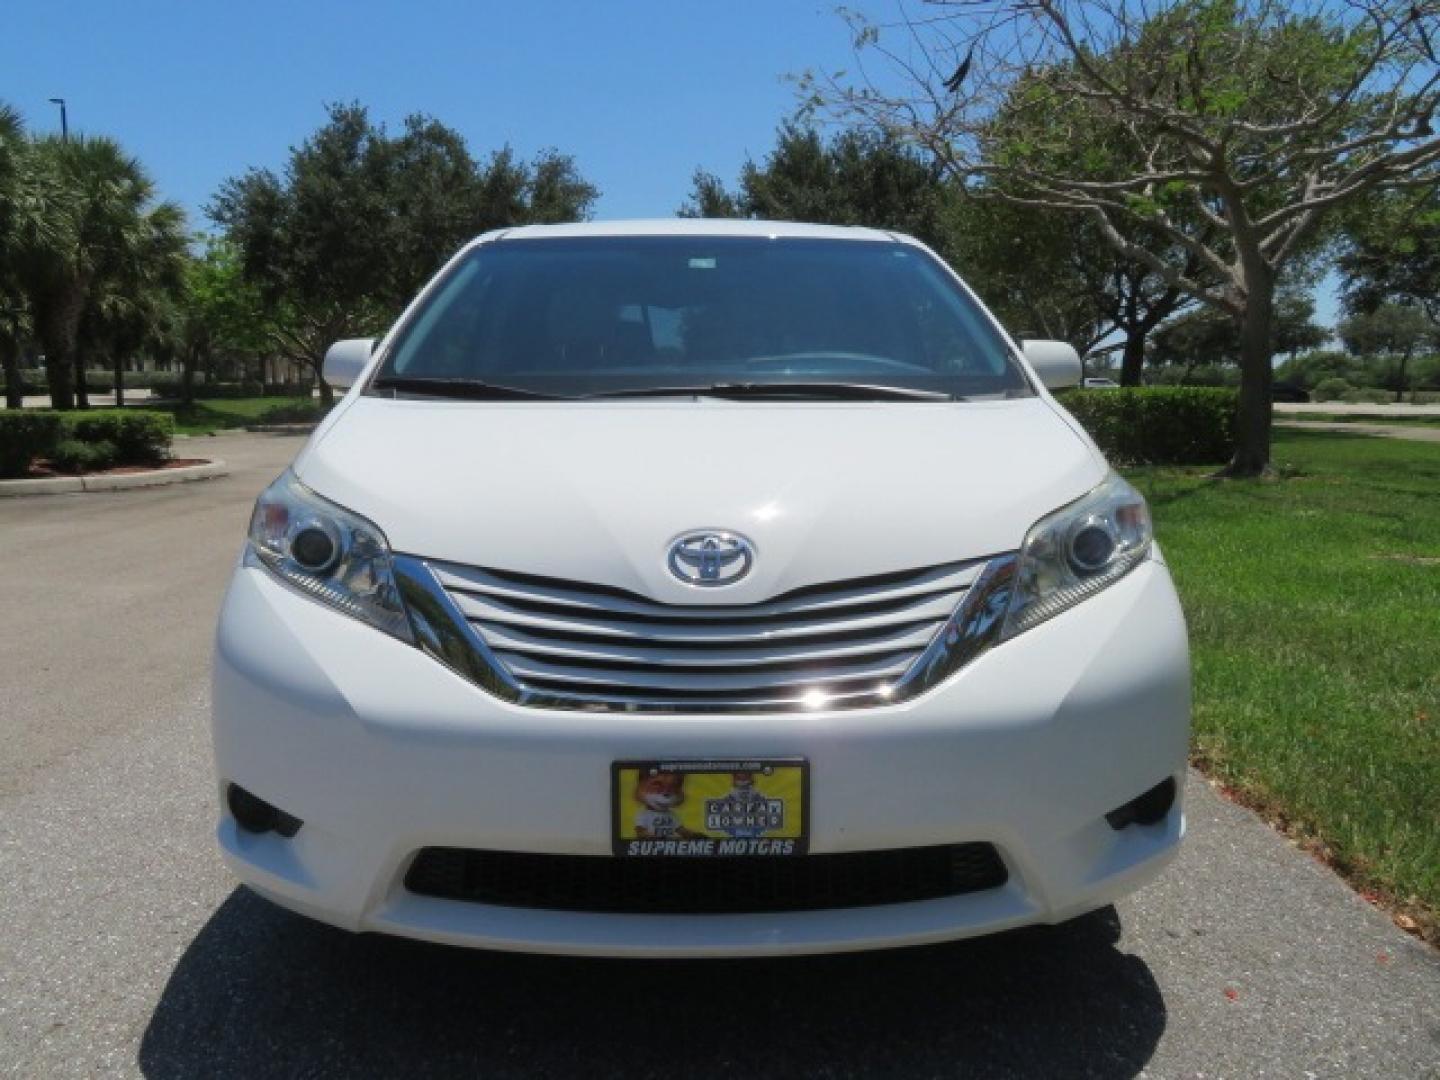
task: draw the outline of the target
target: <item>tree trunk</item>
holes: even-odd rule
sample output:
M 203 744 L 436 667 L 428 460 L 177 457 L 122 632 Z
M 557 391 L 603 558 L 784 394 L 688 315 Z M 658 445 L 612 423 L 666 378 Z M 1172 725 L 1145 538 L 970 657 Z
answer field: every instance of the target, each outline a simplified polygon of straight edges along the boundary
M 79 409 L 89 409 L 90 405 L 86 377 L 86 363 L 87 351 L 77 340 L 77 347 L 74 353 L 74 373 L 75 407 Z
M 334 390 L 323 376 L 323 359 L 318 363 L 312 362 L 316 383 L 319 389 L 322 403 L 327 408 L 334 404 Z
M 1239 478 L 1270 475 L 1270 454 L 1273 370 L 1272 340 L 1275 282 L 1273 274 L 1268 268 L 1247 268 L 1247 294 L 1244 312 L 1240 320 L 1240 341 L 1241 381 L 1236 423 L 1234 457 L 1220 475 Z
M 181 387 L 181 403 L 188 406 L 194 402 L 194 383 L 196 368 L 198 364 L 198 353 L 190 348 L 185 348 L 181 355 L 182 372 Z
M 6 382 L 6 406 L 11 409 L 19 409 L 23 407 L 24 383 L 19 361 L 19 351 L 18 342 L 8 338 L 0 337 L 0 363 L 3 363 L 3 369 Z
M 36 331 L 45 354 L 47 380 L 52 409 L 67 410 L 76 406 L 72 379 L 76 349 L 76 333 L 83 292 L 71 296 L 58 298 L 52 303 L 36 308 Z
M 1404 349 L 1400 361 L 1397 380 L 1395 402 L 1402 403 L 1407 380 L 1407 369 L 1413 347 Z
M 1141 386 L 1144 358 L 1144 350 L 1146 335 L 1144 330 L 1132 326 L 1127 328 L 1122 357 L 1120 384 L 1125 387 Z

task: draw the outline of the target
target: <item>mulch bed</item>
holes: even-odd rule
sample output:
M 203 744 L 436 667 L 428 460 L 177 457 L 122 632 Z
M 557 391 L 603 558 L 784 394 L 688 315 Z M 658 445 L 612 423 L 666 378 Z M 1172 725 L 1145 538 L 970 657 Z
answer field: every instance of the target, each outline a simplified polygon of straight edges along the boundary
M 45 479 L 78 476 L 94 476 L 98 477 L 160 471 L 184 467 L 209 464 L 209 459 L 191 458 L 173 458 L 156 464 L 136 465 L 118 465 L 110 468 L 82 473 L 64 472 L 57 470 L 45 459 L 37 459 L 24 475 L 16 479 Z

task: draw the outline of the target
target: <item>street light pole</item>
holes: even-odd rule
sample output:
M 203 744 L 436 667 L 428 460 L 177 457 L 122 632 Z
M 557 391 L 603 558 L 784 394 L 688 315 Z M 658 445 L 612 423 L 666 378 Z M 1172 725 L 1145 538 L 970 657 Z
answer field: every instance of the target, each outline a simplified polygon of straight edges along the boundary
M 68 122 L 66 102 L 65 98 L 53 97 L 48 100 L 52 103 L 59 105 L 60 109 L 62 130 L 62 142 L 68 143 Z

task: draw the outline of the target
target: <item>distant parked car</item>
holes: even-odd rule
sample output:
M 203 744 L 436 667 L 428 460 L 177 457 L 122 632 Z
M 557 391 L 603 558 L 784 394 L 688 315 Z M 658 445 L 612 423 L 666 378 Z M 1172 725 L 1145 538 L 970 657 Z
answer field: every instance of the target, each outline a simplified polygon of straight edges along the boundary
M 1272 383 L 1271 396 L 1273 402 L 1298 403 L 1308 403 L 1311 399 L 1309 392 L 1297 383 L 1282 381 Z
M 1120 385 L 1111 379 L 1102 377 L 1090 377 L 1083 380 L 1083 388 L 1088 389 L 1119 389 Z

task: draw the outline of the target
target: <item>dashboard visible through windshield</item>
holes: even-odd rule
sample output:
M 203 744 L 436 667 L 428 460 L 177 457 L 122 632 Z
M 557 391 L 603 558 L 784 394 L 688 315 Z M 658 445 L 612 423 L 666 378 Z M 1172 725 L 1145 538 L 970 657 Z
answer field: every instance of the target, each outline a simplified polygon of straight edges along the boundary
M 804 398 L 960 399 L 1027 396 L 1032 392 L 998 330 L 938 262 L 921 249 L 897 242 L 750 237 L 663 236 L 607 237 L 503 240 L 478 246 L 458 261 L 405 324 L 371 383 L 372 392 L 518 398 L 576 398 L 715 391 Z

